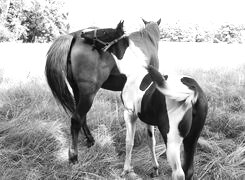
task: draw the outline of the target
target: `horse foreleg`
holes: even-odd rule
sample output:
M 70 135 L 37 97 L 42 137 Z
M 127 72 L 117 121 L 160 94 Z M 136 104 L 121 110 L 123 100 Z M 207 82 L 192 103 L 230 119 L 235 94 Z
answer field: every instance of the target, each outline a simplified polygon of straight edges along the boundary
M 124 113 L 124 118 L 126 126 L 126 155 L 125 159 L 124 168 L 122 175 L 123 176 L 131 172 L 133 172 L 133 168 L 131 166 L 131 161 L 132 151 L 134 143 L 135 130 L 136 126 L 136 118 L 133 113 L 132 111 L 125 110 Z
M 153 168 L 153 172 L 151 176 L 154 177 L 159 176 L 159 170 L 158 172 L 159 165 L 157 161 L 156 155 L 155 152 L 155 148 L 156 142 L 154 134 L 154 126 L 148 125 L 147 126 L 147 139 L 148 145 L 150 149 L 152 158 Z
M 180 148 L 182 143 L 182 139 L 180 136 L 179 138 L 177 134 L 173 134 L 170 136 L 168 136 L 167 145 L 166 153 L 167 155 L 167 159 L 172 169 L 172 179 L 175 180 L 185 180 L 185 175 L 181 165 L 181 161 L 180 156 L 181 151 Z M 173 137 L 175 138 L 172 138 Z

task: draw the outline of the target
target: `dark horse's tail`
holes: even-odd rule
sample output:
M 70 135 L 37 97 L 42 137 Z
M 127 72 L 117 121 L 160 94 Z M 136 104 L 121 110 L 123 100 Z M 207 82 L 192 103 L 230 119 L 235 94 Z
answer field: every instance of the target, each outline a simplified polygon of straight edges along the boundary
M 73 35 L 64 35 L 66 36 L 62 36 L 55 40 L 48 51 L 47 55 L 47 59 L 46 63 L 45 72 L 48 84 L 49 85 L 54 96 L 60 103 L 63 107 L 66 112 L 73 112 L 75 111 L 74 100 L 73 96 L 69 90 L 67 84 L 67 76 L 72 76 L 70 75 L 69 75 L 67 70 L 68 66 L 67 61 L 68 60 L 71 47 L 73 39 Z

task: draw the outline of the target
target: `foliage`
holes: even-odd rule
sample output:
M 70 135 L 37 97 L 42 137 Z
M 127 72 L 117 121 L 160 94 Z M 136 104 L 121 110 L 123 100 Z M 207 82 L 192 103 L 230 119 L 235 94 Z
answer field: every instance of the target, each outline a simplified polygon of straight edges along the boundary
M 69 28 L 67 20 L 68 13 L 63 8 L 64 3 L 60 1 L 50 0 L 32 0 L 28 1 L 20 0 L 22 1 L 16 0 L 11 0 L 8 7 L 5 20 L 1 25 L 6 27 L 12 35 L 11 38 L 8 38 L 8 34 L 4 35 L 7 37 L 0 39 L 7 40 L 16 40 L 24 42 L 48 42 L 52 41 L 55 37 L 68 31 Z
M 203 27 L 199 25 L 189 24 L 183 24 L 177 23 L 175 24 L 166 24 L 162 26 L 161 33 L 162 37 L 160 38 L 164 40 L 165 41 L 180 42 L 209 42 L 218 43 L 222 42 L 231 43 L 243 43 L 245 39 L 245 26 L 243 25 L 228 24 L 212 26 L 213 27 Z
M 14 38 L 14 34 L 13 33 L 9 31 L 9 29 L 4 26 L 5 25 L 0 24 L 0 42 L 12 41 Z
M 217 41 L 230 43 L 239 42 L 237 43 L 242 43 L 244 37 L 242 37 L 242 31 L 244 34 L 245 30 L 245 26 L 244 25 L 240 25 L 236 26 L 232 24 L 227 24 L 225 25 L 221 25 L 219 29 L 216 32 L 214 36 L 214 37 L 216 40 Z

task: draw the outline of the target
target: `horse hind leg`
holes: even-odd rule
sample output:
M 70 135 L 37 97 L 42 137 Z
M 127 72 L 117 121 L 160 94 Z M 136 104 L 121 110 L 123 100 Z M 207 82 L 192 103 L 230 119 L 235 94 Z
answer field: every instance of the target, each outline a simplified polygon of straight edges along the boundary
M 194 159 L 194 155 L 196 147 L 197 141 L 198 138 L 197 138 L 193 136 L 188 136 L 188 137 L 184 139 L 183 143 L 184 149 L 183 160 L 183 164 L 182 166 L 185 173 L 185 179 L 188 180 L 192 180 L 194 176 L 194 167 L 193 163 Z
M 87 113 L 90 109 L 94 98 L 94 95 L 87 95 L 85 96 L 80 94 L 79 96 L 74 94 L 77 106 L 76 109 L 71 118 L 71 142 L 69 150 L 69 162 L 74 163 L 78 162 L 78 150 L 77 146 L 78 142 L 78 136 L 81 129 L 82 128 L 87 139 L 87 146 L 90 147 L 95 143 L 94 139 L 90 132 L 90 131 L 87 125 L 86 118 Z
M 78 135 L 81 128 L 81 124 L 79 120 L 78 114 L 76 113 L 74 113 L 71 118 L 71 125 L 70 129 L 71 133 L 71 142 L 68 155 L 69 155 L 69 162 L 74 164 L 78 162 L 78 150 L 77 146 L 78 140 Z
M 192 127 L 188 135 L 184 138 L 183 142 L 184 150 L 183 158 L 183 162 L 182 166 L 185 173 L 185 179 L 188 180 L 196 179 L 198 178 L 194 176 L 194 156 L 198 140 L 199 137 L 204 124 L 205 118 L 202 118 L 205 116 L 199 116 L 201 117 L 195 116 L 195 120 L 194 118 L 193 121 Z
M 151 175 L 152 177 L 156 177 L 159 176 L 159 170 L 158 172 L 159 166 L 159 165 L 157 161 L 155 150 L 156 140 L 155 141 L 154 130 L 154 126 L 148 125 L 147 126 L 147 140 L 149 148 L 151 153 L 153 166 L 153 173 Z

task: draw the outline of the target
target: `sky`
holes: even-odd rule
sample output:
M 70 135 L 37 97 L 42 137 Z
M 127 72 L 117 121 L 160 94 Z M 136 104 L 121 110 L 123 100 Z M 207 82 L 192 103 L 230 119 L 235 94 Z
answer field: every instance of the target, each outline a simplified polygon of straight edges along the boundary
M 151 20 L 156 21 L 161 18 L 163 23 L 199 24 L 206 26 L 213 24 L 227 23 L 245 23 L 245 0 L 150 0 L 146 1 L 142 0 L 120 0 L 122 1 L 114 0 L 70 0 L 67 4 L 69 12 L 69 19 L 72 31 L 91 26 L 106 27 L 115 27 L 120 20 L 125 20 L 125 27 L 126 31 L 132 31 L 140 28 L 144 25 L 140 19 L 141 17 L 149 21 Z

